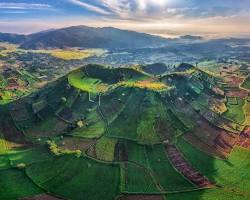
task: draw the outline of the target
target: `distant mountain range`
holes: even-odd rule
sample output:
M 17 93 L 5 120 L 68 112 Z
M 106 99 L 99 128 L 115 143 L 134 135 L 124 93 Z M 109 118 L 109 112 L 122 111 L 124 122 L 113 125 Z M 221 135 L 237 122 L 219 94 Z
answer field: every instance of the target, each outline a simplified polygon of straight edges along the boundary
M 143 33 L 140 33 L 132 31 L 122 30 L 110 27 L 98 28 L 89 27 L 85 26 L 74 26 L 60 29 L 54 29 L 50 30 L 27 35 L 10 34 L 6 33 L 0 33 L 0 41 L 15 43 L 20 44 L 21 48 L 28 49 L 60 48 L 74 47 L 89 48 L 95 48 L 118 49 L 150 47 L 158 47 L 166 45 L 169 40 L 164 38 Z

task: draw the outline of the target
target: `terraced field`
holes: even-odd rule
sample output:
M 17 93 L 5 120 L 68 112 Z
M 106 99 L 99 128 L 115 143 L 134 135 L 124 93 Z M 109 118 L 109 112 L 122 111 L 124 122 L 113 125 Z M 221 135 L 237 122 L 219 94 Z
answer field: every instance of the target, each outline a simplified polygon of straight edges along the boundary
M 250 199 L 249 165 L 250 167 L 249 99 L 241 95 L 231 96 L 225 91 L 235 77 L 219 77 L 191 66 L 183 64 L 175 72 L 159 76 L 149 75 L 139 68 L 122 68 L 112 69 L 97 65 L 87 65 L 72 72 L 36 92 L 21 99 L 0 106 L 0 139 L 0 199 L 7 200 L 21 199 L 25 197 L 46 198 L 56 198 L 68 200 L 85 200 L 140 199 L 144 200 L 161 199 L 208 200 L 213 199 L 226 200 L 230 199 L 241 200 L 246 200 Z

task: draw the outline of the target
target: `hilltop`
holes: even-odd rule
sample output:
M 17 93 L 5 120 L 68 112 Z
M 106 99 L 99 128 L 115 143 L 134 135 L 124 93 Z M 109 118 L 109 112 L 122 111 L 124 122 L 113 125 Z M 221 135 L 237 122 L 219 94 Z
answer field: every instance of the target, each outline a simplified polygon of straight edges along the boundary
M 28 35 L 20 35 L 14 34 L 0 33 L 0 41 L 9 42 L 20 44 L 21 48 L 28 49 L 37 49 L 60 48 L 78 47 L 85 48 L 93 48 L 116 49 L 136 48 L 149 47 L 157 47 L 165 45 L 168 41 L 168 40 L 160 37 L 138 32 L 132 31 L 122 30 L 110 27 L 98 28 L 89 27 L 85 26 L 74 26 L 65 28 L 49 30 Z

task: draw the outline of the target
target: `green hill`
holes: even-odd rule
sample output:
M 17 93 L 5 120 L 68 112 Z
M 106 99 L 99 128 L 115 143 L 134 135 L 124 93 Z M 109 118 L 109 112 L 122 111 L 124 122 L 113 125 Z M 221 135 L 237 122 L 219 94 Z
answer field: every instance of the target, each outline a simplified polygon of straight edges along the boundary
M 226 112 L 227 105 L 221 84 L 221 79 L 190 65 L 182 64 L 175 72 L 156 77 L 136 67 L 126 68 L 108 68 L 98 65 L 87 65 L 71 72 L 41 89 L 13 102 L 0 106 L 0 199 L 10 200 L 23 198 L 45 193 L 60 198 L 78 200 L 86 199 L 93 200 L 105 200 L 131 198 L 190 199 L 190 195 L 194 194 L 196 199 L 213 199 L 215 195 L 226 193 L 228 198 L 237 199 L 248 199 L 250 188 L 248 168 L 250 164 L 250 154 L 249 149 L 244 149 L 238 141 L 239 137 L 248 140 L 246 136 L 249 124 L 240 120 L 233 121 Z

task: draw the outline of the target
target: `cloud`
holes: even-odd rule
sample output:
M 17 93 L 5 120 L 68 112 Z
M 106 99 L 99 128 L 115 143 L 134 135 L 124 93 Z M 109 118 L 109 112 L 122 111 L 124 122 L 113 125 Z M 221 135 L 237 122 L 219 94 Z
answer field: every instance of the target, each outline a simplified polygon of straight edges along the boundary
M 35 10 L 52 9 L 52 6 L 47 4 L 41 4 L 25 3 L 12 3 L 2 2 L 4 3 L 0 3 L 0 9 L 4 9 L 19 10 L 26 10 L 30 9 Z
M 83 2 L 79 0 L 67 0 L 73 4 L 77 5 L 86 9 L 94 12 L 97 13 L 104 15 L 108 15 L 112 14 L 110 12 L 103 9 L 97 6 L 87 3 Z
M 242 4 L 234 3 L 230 0 L 231 4 L 229 5 L 224 2 L 226 1 L 216 0 L 207 0 L 206 2 L 202 2 L 197 3 L 197 0 L 191 0 L 187 1 L 181 0 L 93 0 L 99 2 L 99 5 L 103 6 L 112 11 L 118 18 L 123 19 L 133 19 L 138 21 L 142 20 L 142 21 L 155 19 L 176 18 L 190 18 L 188 19 L 197 18 L 206 18 L 220 16 L 232 16 L 236 14 L 243 9 L 247 9 L 250 10 L 250 8 L 242 6 Z

